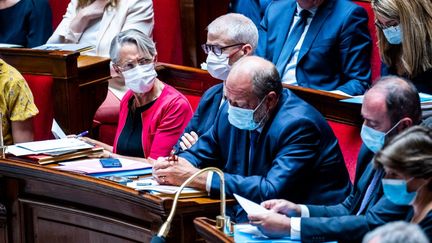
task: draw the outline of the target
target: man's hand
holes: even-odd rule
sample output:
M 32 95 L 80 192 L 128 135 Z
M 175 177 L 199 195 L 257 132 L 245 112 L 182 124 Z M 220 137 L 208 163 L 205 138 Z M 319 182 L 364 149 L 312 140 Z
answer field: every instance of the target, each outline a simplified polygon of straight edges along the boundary
M 301 207 L 298 205 L 286 200 L 280 199 L 271 199 L 273 200 L 268 200 L 261 203 L 261 206 L 274 212 L 284 214 L 291 217 L 300 217 L 301 215 Z
M 192 145 L 196 143 L 199 137 L 194 131 L 189 132 L 191 133 L 184 133 L 182 137 L 181 138 L 180 147 L 183 149 L 181 150 L 186 150 L 190 148 Z
M 249 214 L 248 217 L 251 225 L 257 226 L 260 231 L 265 235 L 272 238 L 278 238 L 288 236 L 290 235 L 291 227 L 291 223 L 290 218 L 282 214 L 277 213 L 269 211 L 271 212 L 260 214 Z
M 180 185 L 188 178 L 196 172 L 200 170 L 196 168 L 185 159 L 178 156 L 178 159 L 174 161 L 167 158 L 158 158 L 153 167 L 153 175 L 157 182 L 161 184 Z M 207 173 L 205 173 L 197 178 L 192 182 L 190 186 L 200 189 L 205 190 L 206 183 Z

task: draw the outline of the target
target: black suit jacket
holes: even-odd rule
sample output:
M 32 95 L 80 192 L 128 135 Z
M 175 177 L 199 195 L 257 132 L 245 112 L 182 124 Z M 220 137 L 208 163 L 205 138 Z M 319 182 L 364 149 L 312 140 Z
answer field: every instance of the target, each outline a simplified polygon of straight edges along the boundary
M 324 241 L 349 241 L 351 242 L 360 241 L 365 234 L 372 229 L 387 222 L 395 220 L 402 220 L 406 218 L 408 207 L 404 206 L 403 207 L 395 205 L 385 198 L 382 190 L 381 179 L 374 190 L 367 205 L 360 215 L 356 216 L 369 185 L 374 175 L 377 171 L 371 162 L 373 155 L 363 144 L 358 157 L 354 187 L 351 193 L 342 203 L 331 206 L 319 206 L 307 205 L 310 212 L 310 218 L 301 218 L 301 237 L 302 241 L 315 241 L 319 242 Z

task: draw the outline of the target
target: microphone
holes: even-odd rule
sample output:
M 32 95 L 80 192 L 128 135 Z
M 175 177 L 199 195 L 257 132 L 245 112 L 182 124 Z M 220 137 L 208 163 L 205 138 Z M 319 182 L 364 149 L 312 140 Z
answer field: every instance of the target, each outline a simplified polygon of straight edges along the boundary
M 169 232 L 171 223 L 175 214 L 177 202 L 183 189 L 194 179 L 201 174 L 205 172 L 212 171 L 218 174 L 220 179 L 220 198 L 221 202 L 220 215 L 216 219 L 216 227 L 221 230 L 223 230 L 225 234 L 229 235 L 231 233 L 229 228 L 230 220 L 226 215 L 225 210 L 226 201 L 225 196 L 225 185 L 224 176 L 223 172 L 219 169 L 215 167 L 208 167 L 196 172 L 185 181 L 181 185 L 175 195 L 170 213 L 166 221 L 161 227 L 157 235 L 153 236 L 150 243 L 164 243 L 165 239 Z

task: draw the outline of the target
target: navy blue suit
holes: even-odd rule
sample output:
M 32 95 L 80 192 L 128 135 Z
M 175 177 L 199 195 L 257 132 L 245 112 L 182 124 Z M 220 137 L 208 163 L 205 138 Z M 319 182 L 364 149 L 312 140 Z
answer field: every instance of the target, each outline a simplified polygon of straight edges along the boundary
M 369 185 L 374 175 L 377 171 L 371 161 L 374 154 L 363 145 L 359 154 L 354 187 L 351 193 L 342 203 L 331 206 L 319 206 L 307 205 L 310 212 L 310 218 L 301 218 L 301 241 L 360 241 L 367 232 L 376 227 L 390 221 L 405 219 L 408 207 L 404 206 L 397 206 L 390 202 L 383 194 L 381 180 L 373 191 L 366 207 L 359 216 L 356 216 Z
M 203 94 L 201 98 L 198 106 L 193 116 L 189 122 L 183 133 L 189 133 L 192 131 L 197 132 L 198 136 L 202 135 L 210 129 L 214 122 L 216 118 L 217 113 L 218 113 L 223 95 L 223 83 L 215 85 L 209 89 Z M 181 141 L 181 137 L 176 144 L 176 149 L 177 151 L 181 148 L 179 144 Z
M 232 0 L 231 2 L 230 11 L 237 13 L 240 13 L 251 19 L 255 24 L 258 27 L 264 14 L 266 8 L 271 1 L 272 0 Z
M 422 229 L 430 241 L 432 240 L 432 211 L 429 211 L 423 220 L 421 220 L 418 224 Z M 412 207 L 411 207 L 408 213 L 408 215 L 406 219 L 406 221 L 410 222 L 411 221 L 414 214 L 414 211 Z
M 370 68 L 371 40 L 367 25 L 367 13 L 363 8 L 346 0 L 326 0 L 319 8 L 314 16 L 299 52 L 298 61 L 296 68 L 296 77 L 298 85 L 315 89 L 328 90 L 339 90 L 352 95 L 363 94 L 370 84 L 371 74 Z M 268 7 L 259 29 L 259 44 L 256 52 L 258 56 L 262 56 L 275 64 L 280 64 L 277 68 L 282 77 L 288 61 L 287 56 L 281 56 L 281 52 L 293 21 L 296 10 L 296 0 L 274 0 Z
M 284 89 L 274 112 L 266 123 L 259 135 L 253 157 L 249 162 L 249 152 L 250 146 L 249 131 L 237 129 L 228 122 L 227 103 L 222 106 L 213 127 L 199 139 L 197 143 L 189 149 L 181 152 L 180 156 L 185 158 L 195 166 L 201 168 L 215 166 L 225 171 L 226 189 L 227 196 L 231 196 L 235 193 L 257 202 L 275 198 L 283 198 L 300 203 L 312 203 L 331 204 L 342 201 L 350 192 L 351 185 L 338 143 L 331 129 L 320 113 L 288 90 Z M 212 196 L 219 197 L 219 178 L 215 173 L 212 178 L 211 191 Z M 236 218 L 241 217 L 236 210 Z

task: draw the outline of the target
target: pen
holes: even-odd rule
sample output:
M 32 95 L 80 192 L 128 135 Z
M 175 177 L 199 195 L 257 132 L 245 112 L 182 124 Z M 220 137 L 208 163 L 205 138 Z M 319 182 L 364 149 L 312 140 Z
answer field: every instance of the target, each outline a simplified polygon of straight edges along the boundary
M 170 155 L 168 161 L 170 161 L 177 162 L 178 158 L 176 155 L 176 153 L 177 153 L 175 149 L 172 149 L 170 153 Z
M 76 135 L 76 137 L 82 137 L 88 134 L 89 133 L 88 129 L 87 131 L 84 131 Z

